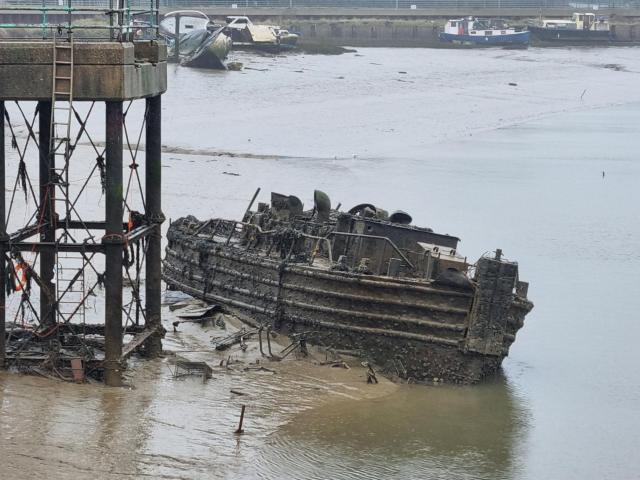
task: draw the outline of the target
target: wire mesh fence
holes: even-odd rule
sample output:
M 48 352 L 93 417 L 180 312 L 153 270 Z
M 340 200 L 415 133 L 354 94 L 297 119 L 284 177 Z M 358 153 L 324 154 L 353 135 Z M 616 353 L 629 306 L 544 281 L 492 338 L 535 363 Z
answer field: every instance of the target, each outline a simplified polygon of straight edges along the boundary
M 151 40 L 158 37 L 160 0 L 0 0 L 0 39 L 27 38 L 40 37 L 44 40 L 62 35 L 63 31 L 76 34 L 78 40 L 88 39 L 99 40 L 135 41 L 137 36 L 144 40 Z

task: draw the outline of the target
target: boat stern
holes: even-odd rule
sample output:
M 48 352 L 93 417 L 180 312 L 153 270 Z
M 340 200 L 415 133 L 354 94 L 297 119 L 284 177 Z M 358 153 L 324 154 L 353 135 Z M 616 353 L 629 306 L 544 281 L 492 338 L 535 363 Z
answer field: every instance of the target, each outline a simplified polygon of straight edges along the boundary
M 528 283 L 519 281 L 517 263 L 504 260 L 501 251 L 497 250 L 494 257 L 482 257 L 477 263 L 475 277 L 476 289 L 468 320 L 468 325 L 464 343 L 464 352 L 472 352 L 487 356 L 502 358 L 508 355 L 510 345 L 514 342 L 517 331 L 523 326 L 525 317 L 533 307 L 533 303 L 527 299 Z

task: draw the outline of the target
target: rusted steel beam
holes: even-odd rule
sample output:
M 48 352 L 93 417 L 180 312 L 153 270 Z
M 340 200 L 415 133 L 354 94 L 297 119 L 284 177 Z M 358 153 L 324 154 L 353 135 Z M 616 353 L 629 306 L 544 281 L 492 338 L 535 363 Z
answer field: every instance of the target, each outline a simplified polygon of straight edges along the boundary
M 14 232 L 9 235 L 9 242 L 14 243 L 20 242 L 37 234 L 40 230 L 41 226 L 37 224 L 32 224 L 18 230 Z
M 106 222 L 102 221 L 88 221 L 70 220 L 62 219 L 59 224 L 66 225 L 71 229 L 78 229 L 85 230 L 83 229 L 96 230 L 106 230 Z M 127 224 L 123 222 L 122 227 L 123 231 L 127 228 Z
M 151 338 L 161 333 L 158 328 L 147 328 L 141 332 L 136 334 L 132 340 L 126 345 L 124 347 L 122 353 L 121 360 L 124 361 L 130 356 L 140 347 Z
M 161 225 L 164 220 L 161 203 L 161 175 L 162 171 L 161 160 L 161 96 L 157 96 L 146 99 L 147 114 L 145 148 L 146 166 L 145 170 L 146 216 L 151 225 L 151 229 L 148 233 L 148 243 L 146 263 L 145 296 L 146 322 L 147 327 L 159 331 L 161 324 Z M 149 337 L 145 345 L 147 355 L 154 356 L 162 353 L 161 335 L 154 335 Z
M 105 376 L 105 383 L 109 386 L 120 386 L 122 382 L 120 361 L 122 354 L 122 289 L 123 285 L 122 276 L 124 233 L 122 227 L 123 215 L 123 102 L 106 102 L 106 230 L 103 239 L 106 254 L 105 265 Z
M 52 105 L 50 101 L 38 101 L 39 131 L 39 220 L 42 224 L 40 230 L 40 242 L 45 243 L 54 243 L 56 231 L 55 222 L 56 217 L 55 186 L 53 179 L 54 170 L 56 166 L 55 157 L 50 150 Z M 40 269 L 39 276 L 46 289 L 55 293 L 54 274 L 56 255 L 55 250 L 46 248 L 41 250 L 40 259 Z M 55 306 L 46 295 L 40 295 L 40 320 L 43 325 L 53 325 L 56 321 L 56 315 Z
M 5 106 L 4 101 L 0 101 L 0 368 L 4 368 L 6 352 L 6 329 L 5 325 L 6 315 L 5 309 L 6 295 L 6 282 L 5 253 L 7 245 L 7 239 L 5 219 L 5 202 L 6 198 L 5 187 L 5 132 L 4 127 L 5 121 L 4 114 Z
M 100 253 L 105 251 L 105 246 L 101 244 L 89 243 L 66 243 L 44 242 L 11 242 L 11 248 L 21 251 L 49 253 L 50 252 L 54 252 L 54 259 L 56 249 L 60 252 L 95 252 Z

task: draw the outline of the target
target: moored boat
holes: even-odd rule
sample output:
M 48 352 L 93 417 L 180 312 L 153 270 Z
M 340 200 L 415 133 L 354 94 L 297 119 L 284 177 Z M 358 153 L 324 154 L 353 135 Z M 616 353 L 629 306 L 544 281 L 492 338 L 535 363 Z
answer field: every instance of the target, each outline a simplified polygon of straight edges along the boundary
M 226 18 L 226 32 L 231 36 L 234 46 L 275 51 L 294 48 L 296 46 L 299 36 L 275 25 L 254 24 L 247 16 L 230 16 Z
M 440 33 L 439 37 L 442 42 L 461 45 L 484 46 L 525 46 L 529 44 L 530 38 L 530 32 L 523 29 L 509 26 L 503 19 L 482 19 L 471 17 L 463 18 L 448 20 L 444 27 L 444 31 Z
M 305 212 L 298 197 L 272 194 L 271 204 L 260 203 L 256 211 L 248 210 L 242 221 L 218 219 L 200 221 L 192 217 L 184 217 L 171 223 L 162 276 L 169 287 L 222 306 L 253 325 L 267 325 L 283 333 L 307 333 L 309 342 L 355 352 L 392 376 L 417 381 L 442 381 L 454 383 L 475 383 L 498 370 L 533 304 L 527 298 L 527 284 L 519 280 L 517 263 L 505 260 L 499 249 L 492 257 L 483 256 L 473 266 L 457 252 L 458 238 L 411 225 L 411 217 L 403 211 L 388 215 L 385 211 L 368 204 L 356 206 L 348 212 L 332 210 L 327 196 L 316 191 L 314 209 Z
M 602 17 L 598 17 L 593 13 L 573 13 L 571 19 L 546 19 L 542 20 L 537 24 L 528 27 L 532 34 L 535 38 L 542 41 L 561 42 L 602 42 L 606 43 L 614 40 L 614 35 L 606 18 Z

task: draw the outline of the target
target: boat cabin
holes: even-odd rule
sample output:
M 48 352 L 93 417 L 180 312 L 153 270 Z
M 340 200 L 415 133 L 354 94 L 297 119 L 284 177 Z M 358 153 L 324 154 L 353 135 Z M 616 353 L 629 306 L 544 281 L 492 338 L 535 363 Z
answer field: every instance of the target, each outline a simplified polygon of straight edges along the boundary
M 249 17 L 245 16 L 228 16 L 226 19 L 226 28 L 235 44 L 251 44 L 255 45 L 264 44 L 278 44 L 278 39 L 277 31 L 280 27 L 269 25 L 261 25 L 253 24 Z
M 171 38 L 175 37 L 176 33 L 180 35 L 199 30 L 205 30 L 208 28 L 210 21 L 208 16 L 202 12 L 193 10 L 181 10 L 167 13 L 160 23 L 160 29 L 162 34 Z
M 444 28 L 444 34 L 463 36 L 464 35 L 485 35 L 489 36 L 496 35 L 503 35 L 514 32 L 513 28 L 509 27 L 507 22 L 503 19 L 479 18 L 469 17 L 456 19 L 448 20 Z
M 542 20 L 542 27 L 551 30 L 578 30 L 601 31 L 609 31 L 609 22 L 603 17 L 596 18 L 595 13 L 573 13 L 571 20 L 561 19 L 554 19 Z
M 332 252 L 335 259 L 344 255 L 346 263 L 352 268 L 357 269 L 365 265 L 370 273 L 378 275 L 400 276 L 411 275 L 430 278 L 448 268 L 453 268 L 466 273 L 465 259 L 457 255 L 456 251 L 459 239 L 453 236 L 436 233 L 430 229 L 373 217 L 349 214 L 340 214 L 337 219 L 335 229 L 332 235 Z

